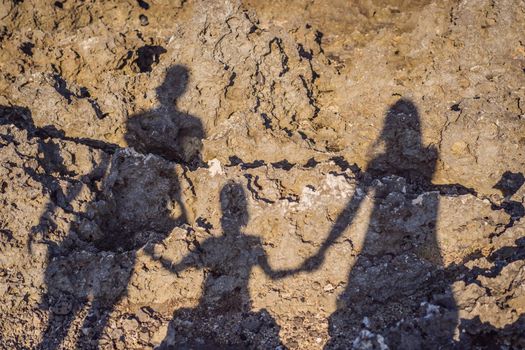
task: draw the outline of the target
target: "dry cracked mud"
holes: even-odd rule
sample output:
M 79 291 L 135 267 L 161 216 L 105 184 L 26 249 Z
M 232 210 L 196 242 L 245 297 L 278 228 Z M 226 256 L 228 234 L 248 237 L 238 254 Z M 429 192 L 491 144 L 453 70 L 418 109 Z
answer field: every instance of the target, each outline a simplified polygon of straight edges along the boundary
M 155 0 L 75 1 L 3 0 L 0 9 L 0 349 L 525 349 L 525 2 L 518 0 L 359 0 L 219 1 Z

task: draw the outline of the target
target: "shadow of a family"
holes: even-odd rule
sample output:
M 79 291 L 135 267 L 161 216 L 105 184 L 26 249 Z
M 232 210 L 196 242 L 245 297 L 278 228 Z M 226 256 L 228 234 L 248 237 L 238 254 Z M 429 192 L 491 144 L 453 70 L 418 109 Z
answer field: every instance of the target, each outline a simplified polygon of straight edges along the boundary
M 421 121 L 417 108 L 410 100 L 400 99 L 388 108 L 381 133 L 375 145 L 382 147 L 358 176 L 355 192 L 338 217 L 317 252 L 296 269 L 275 270 L 270 266 L 260 237 L 242 232 L 249 219 L 248 201 L 242 184 L 228 182 L 220 191 L 222 236 L 207 238 L 198 248 L 180 261 L 160 260 L 165 269 L 176 274 L 188 268 L 201 268 L 205 274 L 202 295 L 196 307 L 176 310 L 168 328 L 168 332 L 159 349 L 209 349 L 284 348 L 279 338 L 279 326 L 266 310 L 253 311 L 249 282 L 252 269 L 258 265 L 271 279 L 280 279 L 302 272 L 313 272 L 321 267 L 329 251 L 352 223 L 367 194 L 373 201 L 369 223 L 362 249 L 349 274 L 345 289 L 339 297 L 336 310 L 329 318 L 329 340 L 325 348 L 350 348 L 362 334 L 382 333 L 386 338 L 375 339 L 379 347 L 385 343 L 396 348 L 450 348 L 454 346 L 453 336 L 458 323 L 457 307 L 448 281 L 443 271 L 443 261 L 436 238 L 439 196 L 467 191 L 459 185 L 439 187 L 431 183 L 437 160 L 437 150 L 422 144 Z M 102 181 L 101 191 L 86 213 L 75 213 L 76 219 L 64 240 L 58 244 L 47 241 L 45 231 L 53 230 L 50 218 L 59 205 L 55 202 L 48 203 L 35 230 L 49 245 L 48 264 L 45 274 L 46 294 L 41 305 L 51 311 L 40 349 L 55 349 L 60 347 L 81 309 L 87 309 L 76 344 L 76 348 L 97 348 L 111 313 L 126 292 L 136 260 L 136 251 L 151 242 L 162 242 L 174 228 L 188 222 L 187 213 L 176 174 L 163 158 L 193 170 L 202 166 L 201 151 L 205 133 L 200 118 L 178 111 L 177 100 L 187 88 L 190 71 L 182 66 L 173 66 L 167 71 L 164 81 L 156 90 L 160 107 L 129 117 L 127 124 L 126 142 L 135 150 L 121 149 L 84 178 L 91 183 Z M 56 147 L 51 138 L 46 142 L 39 141 L 43 150 L 40 164 L 52 164 L 63 173 L 65 168 L 62 160 L 54 156 Z M 77 185 L 62 192 L 49 176 L 34 176 L 46 186 L 52 185 L 61 197 L 71 201 L 80 193 Z M 437 305 L 439 311 L 420 318 L 422 305 Z M 100 262 L 93 262 L 86 252 L 105 251 Z M 180 208 L 178 217 L 173 217 L 171 208 L 166 207 L 171 200 Z M 42 131 L 30 123 L 19 127 Z M 153 154 L 162 158 L 143 157 L 143 154 Z M 116 270 L 106 267 L 117 264 Z

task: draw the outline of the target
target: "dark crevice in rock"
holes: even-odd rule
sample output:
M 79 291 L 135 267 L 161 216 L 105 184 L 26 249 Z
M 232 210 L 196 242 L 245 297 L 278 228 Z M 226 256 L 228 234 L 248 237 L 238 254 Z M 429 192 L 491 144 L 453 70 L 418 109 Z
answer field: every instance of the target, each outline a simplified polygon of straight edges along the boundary
M 260 71 L 260 62 L 256 62 L 256 66 L 255 73 L 250 77 L 255 80 L 255 83 L 251 85 L 252 93 L 256 100 L 256 103 L 253 109 L 254 112 L 257 113 L 259 108 L 261 104 L 260 97 L 258 94 L 257 84 L 263 84 L 264 82 L 264 77 Z
M 152 72 L 152 64 L 158 64 L 160 59 L 160 55 L 165 53 L 168 51 L 161 46 L 151 45 L 146 45 L 141 47 L 136 50 L 137 58 L 133 61 L 139 69 L 141 73 L 148 72 Z
M 263 120 L 263 124 L 266 129 L 268 129 L 273 130 L 273 129 L 272 125 L 271 120 L 266 113 L 261 113 L 261 116 Z
M 196 224 L 200 227 L 204 229 L 205 231 L 209 233 L 213 228 L 213 226 L 207 219 L 202 217 L 198 217 L 196 220 Z
M 329 171 L 328 173 L 334 176 L 341 176 L 348 180 L 353 180 L 356 178 L 354 177 L 349 175 L 345 172 Z M 367 185 L 368 183 L 367 179 L 366 179 L 362 182 L 367 181 Z
M 288 137 L 292 137 L 293 136 L 293 132 L 287 128 L 285 126 L 282 130 L 285 132 Z
M 336 156 L 329 159 L 334 162 L 341 170 L 341 171 L 345 171 L 349 169 L 355 174 L 359 174 L 361 171 L 360 167 L 355 163 L 351 164 L 345 160 L 346 159 L 342 156 Z
M 278 162 L 272 163 L 271 164 L 274 168 L 281 169 L 288 171 L 292 169 L 295 165 L 294 163 L 291 163 L 287 160 L 285 159 Z
M 313 56 L 313 53 L 311 49 L 308 51 L 305 50 L 303 45 L 302 44 L 298 44 L 298 52 L 300 57 L 308 60 L 312 60 Z
M 452 111 L 459 112 L 461 111 L 460 105 L 459 104 L 455 104 L 450 107 L 450 108 Z
M 500 206 L 492 207 L 492 208 L 496 210 L 503 209 L 507 214 L 511 216 L 511 223 L 509 223 L 510 227 L 513 225 L 514 221 L 518 220 L 523 217 L 525 216 L 525 209 L 522 203 L 515 201 L 504 201 Z
M 133 54 L 133 51 L 127 51 L 127 52 L 124 56 L 119 59 L 119 63 L 117 65 L 116 69 L 121 70 L 119 69 L 123 69 L 128 63 L 128 60 L 132 58 Z
M 252 194 L 256 200 L 259 200 L 269 204 L 272 204 L 276 202 L 260 196 L 257 189 L 253 187 L 255 186 L 260 190 L 263 188 L 257 183 L 258 177 L 258 176 L 253 177 L 253 175 L 249 174 L 244 174 L 244 175 L 248 182 L 247 183 L 247 188 Z
M 187 168 L 183 166 L 183 175 L 186 181 L 188 182 L 190 190 L 195 197 L 196 195 L 196 194 L 193 182 L 192 181 L 188 175 L 187 172 L 189 170 L 191 171 L 191 169 L 188 169 Z
M 298 132 L 302 139 L 307 141 L 314 145 L 316 144 L 315 140 L 314 139 L 309 137 L 302 131 L 298 131 Z
M 311 72 L 311 83 L 314 84 L 316 79 L 320 77 L 320 75 L 314 70 L 312 62 L 313 56 L 313 50 L 306 51 L 302 44 L 298 44 L 298 52 L 301 59 L 302 60 L 303 58 L 307 60 L 309 64 Z
M 491 203 L 492 210 L 503 210 L 510 216 L 510 220 L 505 226 L 504 231 L 498 234 L 498 235 L 502 234 L 507 229 L 514 226 L 514 223 L 525 216 L 525 208 L 521 202 L 515 201 L 510 199 L 521 187 L 525 182 L 525 178 L 521 172 L 514 173 L 510 171 L 505 171 L 500 179 L 493 188 L 500 190 L 504 197 L 503 201 L 500 203 L 496 203 L 489 198 L 487 198 Z
M 501 191 L 504 197 L 508 198 L 517 192 L 525 182 L 525 176 L 520 172 L 514 173 L 510 171 L 505 171 L 502 176 L 500 180 L 492 187 Z
M 314 168 L 319 164 L 320 164 L 319 162 L 315 160 L 315 158 L 311 157 L 313 158 L 310 158 L 304 166 L 306 168 Z
M 230 76 L 229 79 L 228 85 L 225 88 L 224 96 L 226 96 L 228 89 L 234 85 L 236 76 L 237 76 L 236 72 L 233 71 Z
M 260 98 L 259 96 L 255 96 L 256 102 L 256 103 L 253 109 L 254 112 L 257 112 L 260 106 Z M 254 92 L 251 94 L 255 94 L 255 90 Z M 254 88 L 253 88 L 254 90 L 256 89 Z
M 281 77 L 289 71 L 288 63 L 289 59 L 289 58 L 286 53 L 283 46 L 282 39 L 278 38 L 279 37 L 274 37 L 269 43 L 269 51 L 265 54 L 262 56 L 264 57 L 272 53 L 272 44 L 274 44 L 275 43 L 279 51 L 281 60 L 282 69 L 280 73 L 279 72 L 279 77 Z
M 295 195 L 289 195 L 291 196 L 280 197 L 279 200 L 285 200 L 289 202 L 298 203 L 299 201 L 299 196 Z
M 322 47 L 322 39 L 324 35 L 323 33 L 318 30 L 316 30 L 315 37 L 315 42 L 318 44 L 320 52 L 324 54 L 324 51 Z
M 54 74 L 53 76 L 54 82 L 53 88 L 64 98 L 67 100 L 68 104 L 72 104 L 72 97 L 76 95 L 75 94 L 67 88 L 67 84 L 65 80 L 58 74 Z
M 234 155 L 229 157 L 230 164 L 225 166 L 233 167 L 231 166 L 236 166 L 242 163 L 243 163 L 242 159 Z
M 20 49 L 22 52 L 28 56 L 32 57 L 33 55 L 33 51 L 32 51 L 35 45 L 33 43 L 29 42 L 25 42 L 20 45 Z
M 266 165 L 264 161 L 262 160 L 255 160 L 255 161 L 248 163 L 243 163 L 240 165 L 242 170 L 251 169 L 252 169 L 264 166 Z
M 63 97 L 67 100 L 68 104 L 72 104 L 72 97 L 75 97 L 79 99 L 87 98 L 87 100 L 90 104 L 94 111 L 94 112 L 98 119 L 103 119 L 109 114 L 103 113 L 96 99 L 92 98 L 89 91 L 86 87 L 80 87 L 79 92 L 75 93 L 67 87 L 67 82 L 62 78 L 60 74 L 56 73 L 53 76 L 54 82 L 53 88 Z
M 76 95 L 78 99 L 79 98 L 87 98 L 88 101 L 92 107 L 98 119 L 102 119 L 106 117 L 108 115 L 107 113 L 103 113 L 96 99 L 91 98 L 91 95 L 89 91 L 86 87 L 81 87 L 79 92 L 80 93 Z
M 266 165 L 264 161 L 262 160 L 256 160 L 252 162 L 248 163 L 241 161 L 243 160 L 236 156 L 229 156 L 230 164 L 225 166 L 230 167 L 240 165 L 241 169 L 245 170 L 248 169 L 252 169 L 260 167 Z
M 464 195 L 469 194 L 477 197 L 478 193 L 472 188 L 467 187 L 460 184 L 453 184 L 439 185 L 431 184 L 427 187 L 423 186 L 422 189 L 426 191 L 438 191 L 441 195 L 452 196 Z M 414 181 L 415 184 L 420 185 L 417 181 Z
M 12 231 L 7 229 L 0 229 L 0 234 L 5 237 L 6 237 L 8 241 L 10 241 L 14 239 L 14 236 Z
M 315 97 L 314 96 L 313 87 L 309 87 L 307 81 L 303 75 L 299 75 L 299 76 L 306 91 L 309 102 L 309 103 L 314 109 L 313 115 L 312 115 L 311 119 L 315 119 L 320 111 L 320 109 L 317 105 L 317 102 Z M 312 78 L 312 80 L 314 76 L 313 74 Z
M 151 7 L 150 6 L 146 1 L 142 0 L 137 0 L 138 5 L 142 8 L 142 9 L 147 10 Z

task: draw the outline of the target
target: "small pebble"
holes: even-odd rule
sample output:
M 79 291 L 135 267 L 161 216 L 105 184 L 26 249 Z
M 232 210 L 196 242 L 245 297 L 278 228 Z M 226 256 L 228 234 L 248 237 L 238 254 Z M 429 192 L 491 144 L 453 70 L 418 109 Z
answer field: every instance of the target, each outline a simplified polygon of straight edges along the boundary
M 142 26 L 147 26 L 149 23 L 147 16 L 146 16 L 143 14 L 142 13 L 139 17 L 140 22 Z

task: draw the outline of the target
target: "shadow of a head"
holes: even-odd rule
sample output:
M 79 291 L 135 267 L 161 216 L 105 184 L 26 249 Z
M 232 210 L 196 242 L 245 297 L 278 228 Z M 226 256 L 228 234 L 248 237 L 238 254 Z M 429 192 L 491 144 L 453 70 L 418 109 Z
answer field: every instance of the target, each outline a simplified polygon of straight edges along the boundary
M 221 225 L 224 233 L 240 233 L 240 228 L 247 225 L 249 221 L 249 214 L 248 212 L 246 195 L 244 189 L 240 184 L 233 182 L 228 182 L 222 189 L 220 193 L 220 199 L 222 215 L 221 220 Z
M 127 131 L 125 138 L 128 145 L 139 152 L 155 154 L 172 161 L 183 163 L 191 167 L 197 167 L 201 165 L 202 139 L 206 136 L 200 118 L 178 111 L 176 107 L 177 99 L 185 92 L 189 79 L 189 72 L 187 68 L 181 65 L 176 65 L 168 68 L 163 83 L 155 89 L 160 106 L 155 109 L 131 116 L 127 122 Z
M 421 146 L 421 131 L 419 114 L 417 108 L 414 103 L 407 99 L 400 99 L 394 104 L 390 106 L 387 112 L 380 138 L 386 145 L 386 152 L 403 154 L 409 156 L 414 154 Z
M 424 147 L 422 143 L 422 138 L 420 118 L 417 107 L 412 101 L 403 98 L 398 100 L 395 104 L 391 105 L 387 111 L 383 127 L 379 138 L 377 144 L 382 143 L 385 147 L 382 155 L 374 160 L 369 166 L 369 170 L 373 172 L 379 172 L 383 175 L 391 174 L 430 181 L 434 170 L 435 162 L 437 158 L 437 151 L 430 147 Z

